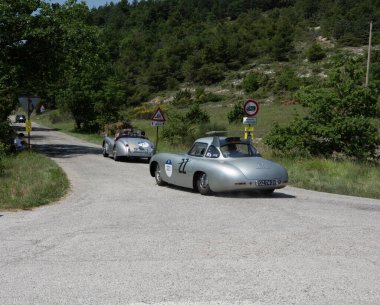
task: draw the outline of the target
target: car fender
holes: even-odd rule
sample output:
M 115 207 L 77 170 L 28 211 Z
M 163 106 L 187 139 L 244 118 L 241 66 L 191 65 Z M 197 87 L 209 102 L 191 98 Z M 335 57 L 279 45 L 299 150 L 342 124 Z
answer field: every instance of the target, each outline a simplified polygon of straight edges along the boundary
M 194 168 L 193 181 L 193 186 L 195 186 L 198 175 L 203 172 L 207 174 L 211 190 L 216 192 L 221 191 L 232 184 L 236 181 L 245 181 L 246 179 L 241 171 L 236 167 L 231 164 L 218 160 L 207 159 L 203 162 L 196 168 Z

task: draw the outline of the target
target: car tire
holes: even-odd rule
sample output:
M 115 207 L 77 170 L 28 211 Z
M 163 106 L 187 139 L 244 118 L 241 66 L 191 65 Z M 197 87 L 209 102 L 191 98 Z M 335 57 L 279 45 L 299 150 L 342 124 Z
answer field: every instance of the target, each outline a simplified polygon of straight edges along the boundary
M 108 148 L 108 144 L 104 143 L 103 146 L 103 153 L 102 153 L 104 157 L 108 157 L 109 155 L 107 152 Z
M 117 153 L 115 149 L 113 151 L 113 157 L 114 161 L 120 161 L 120 157 L 116 155 L 118 154 Z
M 161 174 L 161 170 L 159 164 L 157 164 L 155 168 L 154 175 L 157 185 L 162 186 L 166 185 L 166 184 L 162 179 Z
M 197 180 L 197 188 L 200 194 L 205 195 L 211 195 L 212 192 L 210 188 L 208 178 L 206 173 L 202 173 L 198 175 Z

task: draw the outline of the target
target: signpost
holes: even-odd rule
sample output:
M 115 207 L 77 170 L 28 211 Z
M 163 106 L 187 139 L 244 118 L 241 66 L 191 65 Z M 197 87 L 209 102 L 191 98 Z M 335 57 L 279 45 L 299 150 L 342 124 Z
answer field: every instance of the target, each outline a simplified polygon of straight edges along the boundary
M 155 148 L 157 151 L 158 141 L 158 134 L 159 136 L 158 129 L 159 127 L 164 125 L 164 124 L 166 120 L 161 109 L 159 108 L 157 108 L 153 115 L 151 119 L 151 126 L 156 127 L 156 139 Z
M 248 100 L 244 103 L 243 110 L 244 114 L 247 116 L 243 118 L 243 125 L 247 125 L 249 126 L 245 128 L 244 138 L 249 140 L 250 142 L 254 136 L 253 132 L 254 132 L 255 127 L 253 127 L 257 125 L 257 118 L 255 117 L 259 110 L 259 103 L 253 100 Z
M 40 97 L 21 96 L 18 99 L 21 105 L 27 114 L 27 119 L 25 123 L 25 130 L 28 134 L 28 142 L 27 147 L 28 145 L 28 151 L 30 151 L 30 146 L 31 148 L 30 141 L 30 134 L 32 130 L 32 123 L 30 119 L 32 113 L 40 100 Z

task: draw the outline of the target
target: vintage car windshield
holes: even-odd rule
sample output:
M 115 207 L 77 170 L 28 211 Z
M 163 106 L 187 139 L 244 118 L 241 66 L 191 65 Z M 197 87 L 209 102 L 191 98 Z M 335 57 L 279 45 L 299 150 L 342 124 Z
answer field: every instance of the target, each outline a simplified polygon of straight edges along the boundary
M 259 156 L 259 154 L 255 148 L 251 145 L 249 145 L 246 143 L 230 143 L 220 146 L 220 149 L 224 158 L 241 158 L 248 157 Z
M 123 134 L 119 136 L 118 139 L 123 138 L 135 138 L 148 139 L 144 136 L 140 135 L 131 135 Z

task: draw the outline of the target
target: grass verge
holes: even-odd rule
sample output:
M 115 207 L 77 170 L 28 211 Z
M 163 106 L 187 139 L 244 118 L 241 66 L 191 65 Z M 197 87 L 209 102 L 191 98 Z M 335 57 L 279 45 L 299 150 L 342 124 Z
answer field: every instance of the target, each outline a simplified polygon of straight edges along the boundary
M 23 152 L 16 155 L 6 157 L 2 160 L 3 170 L 0 174 L 0 210 L 25 209 L 30 209 L 39 206 L 48 204 L 62 198 L 69 188 L 69 182 L 63 170 L 54 162 L 47 157 L 34 152 Z
M 371 198 L 380 199 L 380 190 L 379 186 L 380 176 L 380 163 L 344 161 L 338 161 L 327 159 L 318 158 L 308 159 L 300 159 L 282 158 L 275 160 L 280 163 L 288 170 L 289 176 L 289 183 L 290 185 L 306 189 L 338 194 L 348 195 Z

